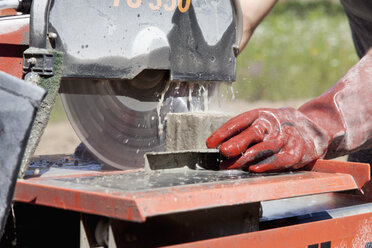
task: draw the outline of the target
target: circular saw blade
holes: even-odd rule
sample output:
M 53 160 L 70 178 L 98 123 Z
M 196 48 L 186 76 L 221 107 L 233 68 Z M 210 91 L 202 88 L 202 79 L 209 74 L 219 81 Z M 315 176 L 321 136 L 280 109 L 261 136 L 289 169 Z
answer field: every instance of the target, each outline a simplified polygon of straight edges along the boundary
M 151 88 L 146 87 L 140 88 L 132 87 L 128 81 L 108 80 L 72 80 L 64 79 L 61 84 L 61 99 L 68 117 L 75 131 L 81 140 L 94 155 L 104 163 L 119 169 L 130 169 L 143 167 L 144 163 L 143 155 L 147 152 L 165 150 L 165 132 L 159 128 L 164 129 L 165 115 L 170 112 L 188 112 L 187 101 L 188 90 L 187 86 L 183 87 L 176 83 L 168 84 L 164 82 Z M 164 100 L 159 109 L 159 100 L 165 90 Z

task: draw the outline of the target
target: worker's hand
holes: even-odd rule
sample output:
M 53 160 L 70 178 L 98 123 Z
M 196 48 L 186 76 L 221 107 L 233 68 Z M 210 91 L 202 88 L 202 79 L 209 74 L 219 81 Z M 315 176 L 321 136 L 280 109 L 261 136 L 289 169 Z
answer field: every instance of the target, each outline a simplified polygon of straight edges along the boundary
M 329 138 L 326 132 L 303 114 L 297 110 L 292 108 L 285 108 L 281 109 L 258 109 L 247 112 L 231 119 L 209 137 L 206 144 L 210 148 L 215 148 L 221 144 L 220 149 L 221 154 L 229 159 L 220 164 L 221 169 L 235 169 L 249 166 L 249 170 L 254 172 L 277 171 L 290 168 L 295 169 L 305 166 L 306 164 L 323 156 L 326 150 L 328 144 Z

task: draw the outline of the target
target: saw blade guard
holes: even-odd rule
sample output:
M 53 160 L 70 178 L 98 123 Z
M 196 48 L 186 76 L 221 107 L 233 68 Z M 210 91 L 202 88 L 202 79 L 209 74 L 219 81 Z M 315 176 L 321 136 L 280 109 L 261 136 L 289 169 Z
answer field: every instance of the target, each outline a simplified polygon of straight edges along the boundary
M 30 46 L 38 48 L 51 48 L 64 52 L 63 73 L 62 78 L 115 79 L 133 79 L 143 71 L 147 69 L 160 70 L 169 70 L 171 81 L 189 81 L 234 82 L 236 77 L 236 58 L 239 48 L 242 27 L 240 6 L 238 0 L 222 0 L 216 1 L 192 0 L 171 0 L 167 2 L 156 1 L 157 5 L 143 0 L 114 1 L 106 0 L 95 0 L 91 1 L 75 0 L 54 1 L 48 0 L 34 1 L 31 13 L 30 40 Z

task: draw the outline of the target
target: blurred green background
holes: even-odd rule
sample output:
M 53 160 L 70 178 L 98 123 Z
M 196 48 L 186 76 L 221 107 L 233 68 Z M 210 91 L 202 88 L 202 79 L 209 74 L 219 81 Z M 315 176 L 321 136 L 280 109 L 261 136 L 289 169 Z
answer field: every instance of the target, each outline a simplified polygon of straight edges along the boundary
M 238 57 L 238 65 L 237 82 L 233 84 L 236 98 L 248 101 L 266 100 L 275 101 L 293 99 L 304 99 L 317 96 L 337 82 L 358 59 L 353 46 L 348 22 L 343 9 L 339 2 L 322 0 L 318 1 L 280 1 L 257 29 L 247 47 Z M 52 122 L 60 121 L 66 119 L 59 98 L 50 118 Z M 231 89 L 226 89 L 228 95 Z
M 277 4 L 272 11 L 256 30 L 246 49 L 238 56 L 238 69 L 237 82 L 234 86 L 237 98 L 250 101 L 261 100 L 283 100 L 314 97 L 320 94 L 337 82 L 358 59 L 353 45 L 348 21 L 341 4 L 337 1 L 285 1 Z

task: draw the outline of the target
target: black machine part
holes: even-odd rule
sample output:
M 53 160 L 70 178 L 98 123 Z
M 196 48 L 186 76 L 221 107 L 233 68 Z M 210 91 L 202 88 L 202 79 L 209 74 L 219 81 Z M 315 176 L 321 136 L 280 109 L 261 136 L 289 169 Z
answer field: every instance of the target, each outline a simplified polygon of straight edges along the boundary
M 11 205 L 17 178 L 27 142 L 36 111 L 46 92 L 42 88 L 38 87 L 0 71 L 0 187 L 0 237 L 1 237 L 8 213 Z

